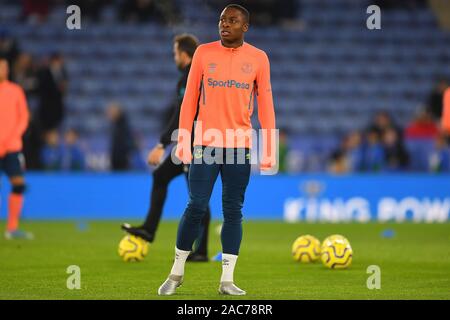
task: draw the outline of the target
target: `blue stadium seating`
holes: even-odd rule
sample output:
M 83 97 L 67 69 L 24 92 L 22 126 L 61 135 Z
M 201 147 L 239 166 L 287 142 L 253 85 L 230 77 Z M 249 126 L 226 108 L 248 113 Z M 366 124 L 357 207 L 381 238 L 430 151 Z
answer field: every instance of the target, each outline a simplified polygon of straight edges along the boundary
M 419 105 L 423 105 L 437 76 L 450 76 L 450 35 L 440 30 L 431 10 L 400 10 L 382 11 L 382 30 L 369 31 L 365 28 L 366 2 L 347 0 L 302 0 L 300 16 L 306 26 L 301 32 L 277 27 L 252 27 L 247 37 L 248 41 L 267 51 L 271 60 L 273 90 L 279 126 L 287 129 L 294 134 L 292 141 L 313 133 L 319 137 L 334 137 L 352 129 L 366 127 L 370 117 L 377 109 L 390 109 L 402 127 L 408 123 Z M 68 124 L 78 124 L 80 130 L 88 133 L 93 137 L 104 134 L 104 108 L 110 100 L 120 101 L 132 116 L 132 125 L 145 135 L 156 136 L 161 126 L 160 120 L 174 94 L 174 88 L 178 73 L 172 61 L 172 38 L 176 32 L 190 32 L 196 34 L 202 42 L 217 39 L 217 14 L 201 0 L 179 1 L 185 19 L 184 24 L 175 28 L 162 28 L 152 23 L 140 25 L 115 23 L 113 8 L 108 8 L 102 15 L 107 17 L 101 24 L 86 23 L 81 30 L 70 31 L 60 26 L 65 17 L 64 7 L 53 12 L 48 23 L 34 27 L 19 22 L 20 8 L 14 5 L 2 6 L 0 21 L 5 21 L 23 48 L 39 58 L 58 49 L 66 55 L 70 81 Z M 423 164 L 414 164 L 415 168 L 423 168 Z M 330 152 L 330 143 L 327 149 L 319 152 Z M 415 145 L 410 150 L 420 150 Z

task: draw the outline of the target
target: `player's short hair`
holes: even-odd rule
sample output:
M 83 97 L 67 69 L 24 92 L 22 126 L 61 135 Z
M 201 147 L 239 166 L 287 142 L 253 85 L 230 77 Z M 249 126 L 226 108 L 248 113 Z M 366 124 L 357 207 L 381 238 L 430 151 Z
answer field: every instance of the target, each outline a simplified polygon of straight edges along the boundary
M 250 22 L 250 14 L 248 10 L 242 6 L 238 4 L 228 4 L 224 9 L 224 10 L 229 8 L 233 8 L 241 12 L 241 13 L 244 17 L 245 18 L 245 22 L 248 23 Z
M 178 49 L 181 51 L 185 52 L 192 58 L 196 49 L 197 48 L 199 44 L 199 40 L 194 36 L 190 34 L 185 33 L 183 34 L 176 35 L 173 42 L 178 44 Z

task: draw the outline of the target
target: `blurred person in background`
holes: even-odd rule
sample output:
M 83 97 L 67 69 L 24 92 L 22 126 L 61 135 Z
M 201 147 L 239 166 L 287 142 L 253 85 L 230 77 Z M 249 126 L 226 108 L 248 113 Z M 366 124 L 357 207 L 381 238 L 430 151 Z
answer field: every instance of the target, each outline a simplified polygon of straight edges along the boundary
M 445 172 L 450 172 L 450 149 L 447 141 L 445 135 L 441 134 L 436 137 L 434 146 L 434 150 L 432 152 L 429 158 L 429 170 L 436 173 Z
M 79 142 L 79 135 L 75 129 L 68 129 L 64 134 L 64 143 L 62 147 L 61 166 L 62 169 L 68 171 L 81 171 L 85 169 L 86 165 L 85 156 L 81 146 Z
M 406 127 L 405 132 L 405 138 L 410 139 L 435 139 L 439 133 L 439 129 L 433 120 L 432 116 L 425 109 L 421 109 L 412 122 Z
M 385 133 L 385 131 L 391 128 L 395 130 L 397 133 L 397 138 L 401 141 L 403 140 L 402 129 L 396 124 L 392 118 L 392 117 L 388 111 L 382 110 L 383 111 L 378 111 L 374 116 L 372 121 L 370 125 L 368 126 L 367 131 L 372 131 L 372 130 L 376 131 L 379 136 L 379 137 L 383 137 Z
M 67 92 L 68 80 L 68 76 L 64 64 L 64 59 L 62 55 L 58 53 L 53 53 L 50 58 L 49 64 L 38 72 L 38 78 L 39 84 L 38 89 L 39 103 L 37 117 L 44 132 L 49 130 L 58 129 L 64 120 L 65 110 L 64 98 Z
M 296 0 L 237 0 L 232 2 L 245 7 L 252 13 L 252 25 L 266 26 L 273 25 L 281 25 L 289 27 L 295 27 L 299 21 L 297 16 L 298 10 L 299 12 L 300 1 Z M 214 0 L 209 3 L 215 10 L 219 10 L 230 3 L 230 1 L 218 0 Z
M 6 59 L 11 69 L 14 65 L 16 60 L 20 53 L 20 51 L 19 46 L 16 40 L 12 37 L 7 29 L 3 27 L 0 27 L 0 57 L 2 57 Z M 13 75 L 11 74 L 8 76 L 10 77 Z
M 98 22 L 100 19 L 101 13 L 104 6 L 113 1 L 111 0 L 67 0 L 66 2 L 66 6 L 75 5 L 79 6 L 83 16 L 83 19 L 87 18 L 94 22 Z
M 27 53 L 22 53 L 18 55 L 18 56 L 12 70 L 11 75 L 12 80 L 23 88 L 27 97 L 35 93 L 38 87 L 38 83 L 37 74 L 33 61 L 32 56 Z
M 111 170 L 116 171 L 122 171 L 129 170 L 131 166 L 131 158 L 133 153 L 136 149 L 136 146 L 130 125 L 127 116 L 120 105 L 118 103 L 112 102 L 107 108 L 106 114 L 112 125 L 111 131 L 110 150 L 110 162 Z
M 362 141 L 362 137 L 360 131 L 355 131 L 350 133 L 345 143 L 345 152 L 350 172 L 357 172 L 362 170 L 364 158 Z
M 385 169 L 389 171 L 400 171 L 404 170 L 408 167 L 409 161 L 409 155 L 403 143 L 399 138 L 397 130 L 393 128 L 388 128 L 384 133 L 382 137 L 382 142 L 384 151 L 385 159 Z
M 334 151 L 333 151 L 329 159 L 328 166 L 328 170 L 330 173 L 337 174 L 344 174 L 349 172 L 349 169 L 347 161 L 346 156 L 342 149 L 338 149 Z
M 427 110 L 435 120 L 439 120 L 441 118 L 443 109 L 443 101 L 444 93 L 449 86 L 449 84 L 447 80 L 443 78 L 438 81 L 430 94 L 428 98 Z
M 418 10 L 427 6 L 427 0 L 375 0 L 374 3 L 375 4 L 379 6 L 383 9 L 392 9 L 405 8 L 413 10 L 416 9 Z
M 351 172 L 361 171 L 363 166 L 363 160 L 362 138 L 360 132 L 356 131 L 345 136 L 341 142 L 339 147 L 334 151 L 332 153 L 329 160 L 329 165 L 328 170 L 333 173 L 340 174 Z
M 158 1 L 156 0 L 123 0 L 119 8 L 120 19 L 125 22 L 137 22 L 141 23 L 150 22 L 157 22 L 161 24 L 174 24 L 180 19 L 177 8 L 173 0 Z
M 182 164 L 174 164 L 170 156 L 171 152 L 162 160 L 166 149 L 172 142 L 171 136 L 174 130 L 178 129 L 180 110 L 186 87 L 187 80 L 191 65 L 192 58 L 199 43 L 196 37 L 188 34 L 182 34 L 175 37 L 173 45 L 174 61 L 181 74 L 176 87 L 173 105 L 170 109 L 172 114 L 169 123 L 161 135 L 159 143 L 149 152 L 148 159 L 148 164 L 157 166 L 153 173 L 153 183 L 151 192 L 149 209 L 144 223 L 140 226 L 134 227 L 126 223 L 122 225 L 122 229 L 131 234 L 142 238 L 149 242 L 153 242 L 155 237 L 166 199 L 169 183 L 175 178 L 184 173 L 187 179 L 188 167 Z M 188 256 L 188 261 L 203 262 L 208 261 L 207 247 L 208 237 L 208 230 L 211 215 L 209 205 L 207 211 L 202 221 L 202 231 L 196 242 L 195 250 Z
M 31 23 L 42 23 L 46 21 L 51 9 L 53 4 L 51 0 L 21 0 L 23 8 L 22 17 L 27 21 Z
M 373 129 L 369 129 L 366 134 L 366 142 L 364 148 L 364 158 L 363 163 L 364 171 L 373 172 L 377 172 L 381 171 L 384 167 L 385 156 L 383 148 L 381 144 L 380 137 L 377 130 Z
M 0 57 L 0 173 L 6 173 L 12 188 L 8 201 L 8 209 L 7 228 L 5 234 L 5 239 L 33 239 L 33 234 L 19 230 L 19 220 L 23 207 L 25 187 L 26 186 L 24 177 L 25 161 L 22 152 L 22 137 L 28 125 L 29 115 L 26 98 L 22 88 L 8 80 L 9 69 L 8 60 L 4 57 Z
M 60 142 L 59 132 L 55 129 L 46 132 L 44 138 L 45 142 L 41 150 L 41 162 L 44 170 L 49 171 L 57 171 L 61 170 L 62 166 L 62 150 L 63 152 L 62 146 Z

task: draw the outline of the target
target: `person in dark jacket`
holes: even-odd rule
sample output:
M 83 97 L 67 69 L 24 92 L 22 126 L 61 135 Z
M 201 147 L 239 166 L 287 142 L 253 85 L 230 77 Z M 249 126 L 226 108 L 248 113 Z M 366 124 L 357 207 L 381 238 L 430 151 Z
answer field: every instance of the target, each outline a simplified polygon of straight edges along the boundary
M 42 128 L 45 132 L 51 130 L 58 129 L 62 123 L 65 114 L 64 97 L 66 93 L 68 78 L 66 70 L 64 66 L 64 60 L 61 54 L 55 52 L 50 58 L 49 65 L 38 72 L 38 81 L 39 85 L 38 92 L 39 97 L 38 118 Z
M 171 159 L 170 154 L 163 160 L 166 148 L 172 143 L 172 132 L 178 128 L 180 110 L 186 86 L 192 58 L 198 45 L 198 41 L 194 36 L 187 34 L 182 34 L 175 37 L 174 42 L 174 59 L 177 66 L 181 73 L 177 86 L 175 95 L 175 99 L 172 106 L 172 115 L 166 128 L 162 134 L 159 143 L 150 151 L 147 159 L 149 164 L 157 166 L 153 173 L 153 184 L 151 194 L 150 206 L 144 224 L 137 227 L 133 227 L 128 224 L 123 224 L 122 229 L 131 234 L 142 238 L 150 242 L 154 241 L 156 231 L 161 217 L 169 183 L 179 175 L 184 174 L 187 176 L 188 168 L 182 164 L 174 164 Z M 187 261 L 208 262 L 207 250 L 208 230 L 210 219 L 210 210 L 208 206 L 208 210 L 203 220 L 202 225 L 202 231 L 196 243 L 196 247 L 189 257 Z
M 127 116 L 118 103 L 112 102 L 107 109 L 107 116 L 112 124 L 112 129 L 110 147 L 110 155 L 111 171 L 124 171 L 130 169 L 130 162 L 132 154 L 135 149 L 135 145 L 134 140 Z

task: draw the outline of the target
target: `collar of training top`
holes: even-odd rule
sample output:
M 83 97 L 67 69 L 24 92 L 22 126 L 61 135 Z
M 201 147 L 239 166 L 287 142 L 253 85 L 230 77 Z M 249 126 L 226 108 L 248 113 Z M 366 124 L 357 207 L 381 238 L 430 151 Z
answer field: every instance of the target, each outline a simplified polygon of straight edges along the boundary
M 5 80 L 1 82 L 0 83 L 0 88 L 2 88 L 2 87 L 7 85 L 8 83 L 9 85 L 9 80 Z
M 243 41 L 242 45 L 238 46 L 240 47 L 235 48 L 231 48 L 224 46 L 221 40 L 219 40 L 219 43 L 220 45 L 224 50 L 232 52 L 239 51 L 247 44 L 245 43 L 247 42 Z

